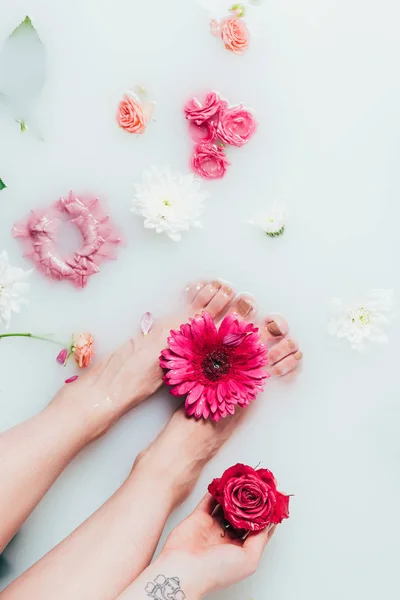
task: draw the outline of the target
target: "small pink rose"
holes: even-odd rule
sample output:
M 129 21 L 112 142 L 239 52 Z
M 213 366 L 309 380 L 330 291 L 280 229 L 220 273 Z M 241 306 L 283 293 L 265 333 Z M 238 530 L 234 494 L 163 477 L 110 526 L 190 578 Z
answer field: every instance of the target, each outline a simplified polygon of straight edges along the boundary
M 208 120 L 198 126 L 193 120 L 189 124 L 189 133 L 193 141 L 197 143 L 209 142 L 213 142 L 216 137 L 216 123 L 212 120 Z
M 68 350 L 69 349 L 65 348 L 61 350 L 57 356 L 56 360 L 59 364 L 64 365 L 68 356 Z
M 77 380 L 79 376 L 75 375 L 65 380 L 65 383 L 68 384 L 73 382 Z
M 201 104 L 197 98 L 193 98 L 192 100 L 188 101 L 184 108 L 185 115 L 187 120 L 193 121 L 198 125 L 200 125 L 218 113 L 218 112 L 223 104 L 218 93 L 214 92 L 211 92 L 207 94 L 204 104 Z
M 217 127 L 217 135 L 221 140 L 222 142 L 239 147 L 247 143 L 256 130 L 257 126 L 254 116 L 251 112 L 245 109 L 241 106 L 226 108 L 220 112 Z
M 249 47 L 249 35 L 247 27 L 244 21 L 240 18 L 232 17 L 220 21 L 219 26 L 219 33 L 226 49 L 237 54 L 242 54 Z
M 83 333 L 76 335 L 74 335 L 73 339 L 72 352 L 74 356 L 76 362 L 79 367 L 82 368 L 88 367 L 91 363 L 95 353 L 94 354 L 93 345 L 94 341 L 93 336 L 89 333 Z
M 218 179 L 223 177 L 229 164 L 223 147 L 217 145 L 212 143 L 200 143 L 195 147 L 193 156 L 192 157 L 192 168 L 202 177 L 206 179 Z
M 117 113 L 117 121 L 120 127 L 129 133 L 138 134 L 142 134 L 145 132 L 150 116 L 146 112 L 138 96 L 132 92 L 127 92 L 124 96 L 123 100 L 120 102 Z

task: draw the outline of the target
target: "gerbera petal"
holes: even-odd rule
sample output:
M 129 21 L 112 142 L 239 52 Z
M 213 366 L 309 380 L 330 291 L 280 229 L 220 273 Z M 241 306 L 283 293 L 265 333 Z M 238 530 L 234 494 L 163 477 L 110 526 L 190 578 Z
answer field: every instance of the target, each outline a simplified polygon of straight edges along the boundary
M 196 382 L 192 381 L 188 381 L 176 386 L 174 389 L 174 395 L 181 396 L 182 396 L 190 392 L 196 384 Z
M 204 390 L 204 386 L 200 384 L 196 384 L 192 389 L 188 395 L 187 399 L 186 401 L 189 405 L 194 403 L 199 399 L 202 394 Z

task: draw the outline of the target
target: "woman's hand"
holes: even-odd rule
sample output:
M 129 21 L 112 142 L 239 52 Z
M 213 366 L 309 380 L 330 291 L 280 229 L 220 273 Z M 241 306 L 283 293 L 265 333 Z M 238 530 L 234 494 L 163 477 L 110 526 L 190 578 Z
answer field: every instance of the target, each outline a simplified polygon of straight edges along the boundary
M 225 588 L 253 574 L 256 570 L 266 545 L 272 536 L 276 526 L 256 534 L 249 535 L 245 541 L 233 539 L 228 533 L 224 534 L 221 524 L 215 519 L 211 515 L 215 502 L 211 495 L 207 494 L 192 514 L 173 530 L 168 538 L 158 560 L 172 560 L 175 556 L 177 564 L 181 561 L 185 571 L 191 574 L 192 583 L 198 592 L 199 597 L 221 588 Z

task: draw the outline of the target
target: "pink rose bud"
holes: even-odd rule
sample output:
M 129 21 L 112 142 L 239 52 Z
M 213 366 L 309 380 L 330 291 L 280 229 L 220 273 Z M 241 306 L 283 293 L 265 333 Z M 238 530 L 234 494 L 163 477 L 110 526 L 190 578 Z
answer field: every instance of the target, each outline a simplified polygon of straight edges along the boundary
M 72 351 L 76 362 L 79 367 L 82 368 L 88 367 L 90 365 L 95 354 L 93 349 L 93 345 L 94 341 L 93 336 L 89 333 L 81 333 L 73 336 L 73 342 Z
M 77 380 L 79 376 L 75 375 L 65 380 L 65 383 L 68 384 L 73 382 Z
M 61 350 L 57 356 L 56 360 L 59 364 L 64 365 L 66 361 L 68 354 L 68 350 L 69 349 L 65 348 Z

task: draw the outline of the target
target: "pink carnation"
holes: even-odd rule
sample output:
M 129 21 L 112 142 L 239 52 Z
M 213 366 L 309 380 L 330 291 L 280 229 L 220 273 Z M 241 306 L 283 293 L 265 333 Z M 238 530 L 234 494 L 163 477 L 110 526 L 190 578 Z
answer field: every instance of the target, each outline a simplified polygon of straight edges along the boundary
M 171 331 L 168 341 L 169 348 L 161 353 L 160 366 L 168 371 L 163 380 L 172 387 L 171 392 L 174 396 L 186 396 L 185 408 L 188 415 L 197 418 L 210 418 L 215 421 L 235 413 L 235 405 L 246 407 L 262 390 L 268 375 L 264 368 L 268 362 L 268 352 L 265 346 L 261 343 L 257 327 L 241 319 L 235 314 L 230 314 L 224 318 L 218 329 L 207 311 L 191 319 L 177 331 Z
M 197 98 L 193 98 L 192 100 L 188 101 L 184 108 L 185 115 L 187 120 L 193 121 L 198 125 L 202 124 L 218 113 L 221 107 L 227 104 L 221 100 L 219 94 L 215 92 L 211 92 L 207 94 L 204 104 L 202 105 Z
M 217 145 L 212 143 L 200 143 L 195 147 L 192 159 L 192 167 L 203 179 L 218 179 L 223 177 L 229 164 L 223 147 Z
M 226 108 L 220 112 L 217 127 L 217 135 L 221 140 L 222 142 L 239 147 L 247 143 L 255 132 L 257 127 L 257 124 L 253 115 L 249 110 L 245 109 L 241 106 L 235 106 L 237 107 Z

